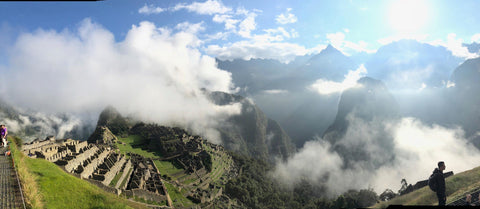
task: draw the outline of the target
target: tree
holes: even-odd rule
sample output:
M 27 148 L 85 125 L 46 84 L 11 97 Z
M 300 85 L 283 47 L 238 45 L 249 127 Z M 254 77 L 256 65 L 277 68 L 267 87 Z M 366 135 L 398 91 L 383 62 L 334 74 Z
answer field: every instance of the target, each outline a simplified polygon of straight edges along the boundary
M 334 202 L 335 209 L 336 208 L 346 208 L 347 203 L 344 196 L 342 195 L 340 195 Z
M 400 191 L 399 189 L 398 193 L 401 194 L 407 189 L 408 185 L 407 181 L 405 180 L 407 179 L 402 179 L 401 182 L 401 186 L 402 184 Z
M 378 198 L 377 194 L 372 190 L 374 189 L 363 189 L 359 191 L 357 197 L 357 204 L 359 204 L 355 207 L 365 208 L 363 207 L 368 207 L 373 205 L 377 202 Z
M 380 194 L 379 199 L 383 201 L 388 201 L 392 199 L 398 195 L 390 189 L 386 189 L 383 193 Z

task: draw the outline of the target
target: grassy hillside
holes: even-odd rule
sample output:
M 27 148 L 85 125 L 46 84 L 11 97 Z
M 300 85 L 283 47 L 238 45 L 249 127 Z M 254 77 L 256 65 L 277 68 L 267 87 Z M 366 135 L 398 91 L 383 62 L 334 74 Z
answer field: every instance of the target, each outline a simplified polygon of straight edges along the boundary
M 77 178 L 63 171 L 56 165 L 43 159 L 32 159 L 23 155 L 17 148 L 15 143 L 11 143 L 12 154 L 22 182 L 22 186 L 26 197 L 29 208 L 119 208 L 147 208 L 142 205 L 120 198 L 115 195 L 106 192 L 96 186 L 91 184 L 86 181 Z
M 448 204 L 463 197 L 467 194 L 471 193 L 479 188 L 480 188 L 480 167 L 479 167 L 457 174 L 446 179 L 446 186 L 447 204 Z M 430 190 L 428 186 L 423 188 L 405 195 L 395 198 L 387 202 L 382 202 L 376 205 L 372 206 L 372 208 L 385 208 L 389 205 L 437 205 L 438 201 L 435 193 Z

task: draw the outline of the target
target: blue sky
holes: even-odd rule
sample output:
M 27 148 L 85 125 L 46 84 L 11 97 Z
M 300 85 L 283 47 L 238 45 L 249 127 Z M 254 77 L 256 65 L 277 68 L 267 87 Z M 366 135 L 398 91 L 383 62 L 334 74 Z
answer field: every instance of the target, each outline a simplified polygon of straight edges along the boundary
M 22 32 L 31 32 L 39 29 L 60 31 L 65 30 L 75 31 L 82 20 L 88 18 L 113 33 L 117 41 L 123 40 L 130 29 L 142 21 L 153 22 L 157 27 L 168 28 L 178 31 L 190 29 L 202 42 L 199 48 L 202 52 L 211 56 L 228 59 L 237 58 L 273 58 L 281 60 L 288 60 L 295 55 L 317 52 L 330 43 L 348 55 L 362 51 L 373 52 L 383 44 L 402 38 L 412 38 L 438 45 L 450 46 L 454 51 L 453 42 L 465 42 L 480 41 L 480 31 L 474 30 L 480 23 L 480 18 L 477 11 L 480 7 L 480 2 L 472 0 L 465 0 L 461 2 L 441 0 L 437 1 L 428 0 L 420 1 L 405 0 L 399 1 L 348 0 L 332 1 L 307 0 L 303 1 L 291 1 L 287 0 L 245 1 L 223 0 L 175 1 L 171 0 L 151 1 L 106 0 L 97 2 L 0 2 L 0 31 L 2 32 L 0 46 L 15 40 L 16 36 Z

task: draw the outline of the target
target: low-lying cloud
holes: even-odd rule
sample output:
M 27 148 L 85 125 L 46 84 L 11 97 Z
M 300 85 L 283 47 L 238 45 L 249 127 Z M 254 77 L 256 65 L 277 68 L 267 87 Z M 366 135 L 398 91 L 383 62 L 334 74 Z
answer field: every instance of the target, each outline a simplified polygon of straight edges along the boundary
M 448 171 L 460 172 L 477 166 L 480 159 L 480 151 L 468 142 L 464 137 L 463 131 L 459 128 L 448 128 L 437 125 L 427 125 L 414 118 L 404 118 L 394 121 L 380 123 L 364 121 L 358 118 L 349 117 L 349 129 L 344 137 L 333 144 L 341 143 L 346 146 L 351 145 L 356 148 L 370 153 L 371 157 L 369 161 L 358 160 L 352 167 L 344 168 L 344 154 L 333 151 L 331 143 L 318 138 L 312 141 L 307 142 L 301 150 L 285 162 L 279 162 L 273 175 L 283 182 L 294 183 L 306 178 L 311 182 L 318 184 L 325 184 L 330 195 L 336 195 L 352 189 L 360 189 L 373 188 L 378 194 L 389 188 L 396 191 L 401 187 L 400 180 L 404 178 L 413 185 L 418 181 L 427 179 L 435 167 L 438 161 L 445 161 Z M 390 150 L 386 149 L 375 138 L 380 137 L 386 133 L 385 140 L 392 140 L 393 146 Z M 394 157 L 390 159 L 387 151 Z M 378 160 L 383 161 L 377 166 Z
M 334 94 L 335 93 L 340 93 L 347 89 L 356 87 L 358 85 L 357 82 L 360 78 L 364 77 L 367 73 L 367 71 L 363 64 L 362 64 L 354 71 L 349 71 L 347 75 L 345 75 L 345 79 L 341 82 L 337 82 L 323 79 L 318 79 L 315 83 L 308 87 L 310 89 L 322 95 Z
M 29 142 L 37 138 L 41 138 L 42 139 L 47 136 L 54 136 L 61 139 L 74 137 L 80 140 L 86 140 L 89 135 L 94 129 L 94 125 L 96 121 L 90 120 L 86 117 L 80 118 L 77 116 L 65 113 L 49 114 L 37 112 L 32 112 L 17 110 L 18 112 L 17 118 L 11 118 L 3 112 L 0 113 L 0 120 L 1 124 L 6 124 L 10 134 L 13 134 L 22 138 L 25 142 Z
M 85 19 L 75 31 L 65 30 L 61 32 L 40 29 L 32 33 L 21 34 L 14 45 L 7 66 L 2 67 L 1 92 L 5 99 L 16 105 L 34 110 L 50 113 L 65 112 L 76 114 L 87 112 L 99 112 L 108 105 L 113 105 L 123 114 L 149 121 L 164 124 L 174 124 L 189 128 L 198 134 L 206 135 L 210 139 L 220 143 L 218 135 L 214 128 L 220 121 L 233 114 L 239 114 L 241 110 L 240 104 L 218 106 L 211 103 L 203 93 L 202 88 L 213 91 L 234 92 L 234 86 L 231 80 L 231 74 L 216 67 L 215 59 L 201 54 L 197 48 L 200 42 L 194 33 L 166 28 L 159 28 L 149 22 L 142 22 L 138 25 L 133 25 L 126 35 L 124 40 L 116 41 L 112 33 L 89 19 Z

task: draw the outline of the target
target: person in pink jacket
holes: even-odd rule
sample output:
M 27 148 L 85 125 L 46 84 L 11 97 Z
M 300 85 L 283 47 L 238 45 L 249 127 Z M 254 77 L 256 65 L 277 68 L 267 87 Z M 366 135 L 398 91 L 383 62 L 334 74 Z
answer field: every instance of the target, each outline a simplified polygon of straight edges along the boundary
M 8 133 L 7 128 L 6 126 L 2 124 L 0 127 L 0 136 L 2 140 L 2 143 L 4 147 L 7 147 L 7 139 L 6 137 Z

